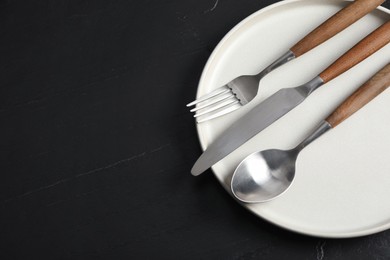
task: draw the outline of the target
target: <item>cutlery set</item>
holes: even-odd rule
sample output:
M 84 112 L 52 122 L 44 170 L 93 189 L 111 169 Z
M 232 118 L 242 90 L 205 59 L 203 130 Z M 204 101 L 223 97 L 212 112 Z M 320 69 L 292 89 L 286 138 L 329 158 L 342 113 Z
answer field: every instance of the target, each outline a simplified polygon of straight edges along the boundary
M 320 73 L 305 84 L 292 88 L 281 89 L 250 110 L 222 132 L 218 138 L 209 145 L 193 166 L 191 173 L 195 176 L 199 175 L 205 171 L 300 104 L 312 93 L 318 88 L 347 71 L 367 58 L 390 42 L 390 21 L 387 21 L 364 38 Z M 295 173 L 295 162 L 300 151 L 310 143 L 329 130 L 337 125 L 365 105 L 390 86 L 390 64 L 389 63 L 343 102 L 313 133 L 294 149 L 285 151 L 275 149 L 254 153 L 243 160 L 236 169 L 233 175 L 231 183 L 232 194 L 241 201 L 249 203 L 255 203 L 268 201 L 284 193 L 292 183 Z M 241 76 L 234 79 L 223 86 L 188 104 L 187 106 L 196 106 L 190 111 L 195 112 L 196 121 L 199 123 L 219 117 L 238 109 L 251 101 L 258 93 L 260 80 L 270 72 L 291 60 L 299 57 L 337 34 L 382 4 L 386 0 L 356 0 L 345 7 L 315 29 L 287 51 L 287 52 L 258 74 Z

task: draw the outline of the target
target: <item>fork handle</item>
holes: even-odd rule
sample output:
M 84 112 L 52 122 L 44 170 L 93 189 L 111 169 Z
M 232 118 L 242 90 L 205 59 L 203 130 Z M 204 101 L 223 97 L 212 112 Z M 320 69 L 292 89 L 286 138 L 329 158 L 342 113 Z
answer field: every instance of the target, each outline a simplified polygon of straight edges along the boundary
M 390 64 L 388 64 L 357 90 L 338 107 L 326 120 L 333 128 L 339 124 L 344 120 L 361 108 L 385 90 L 390 86 Z
M 373 10 L 386 0 L 356 0 L 350 4 L 342 9 L 319 26 L 307 35 L 290 49 L 295 56 L 296 57 L 300 56 L 305 53 L 309 51 L 315 47 L 329 39 L 355 22 Z
M 390 42 L 390 21 L 388 21 L 370 34 L 358 43 L 332 64 L 319 75 L 325 84 L 326 83 L 351 68 L 371 55 L 383 47 Z

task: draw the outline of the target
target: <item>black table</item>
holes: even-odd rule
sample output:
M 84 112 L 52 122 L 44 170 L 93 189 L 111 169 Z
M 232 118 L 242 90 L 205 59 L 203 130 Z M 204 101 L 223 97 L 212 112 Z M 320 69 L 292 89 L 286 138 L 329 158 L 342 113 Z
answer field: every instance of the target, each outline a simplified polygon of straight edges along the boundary
M 360 238 L 336 240 L 315 238 L 297 234 L 276 227 L 254 216 L 234 201 L 218 182 L 211 172 L 194 179 L 190 174 L 190 168 L 201 152 L 193 119 L 185 104 L 194 98 L 202 69 L 214 47 L 233 26 L 252 13 L 276 1 L 270 0 L 235 0 L 103 1 L 22 1 L 2 0 L 0 4 L 0 50 L 2 54 L 0 63 L 1 183 L 0 195 L 1 215 L 1 259 L 353 259 L 390 259 L 390 231 Z

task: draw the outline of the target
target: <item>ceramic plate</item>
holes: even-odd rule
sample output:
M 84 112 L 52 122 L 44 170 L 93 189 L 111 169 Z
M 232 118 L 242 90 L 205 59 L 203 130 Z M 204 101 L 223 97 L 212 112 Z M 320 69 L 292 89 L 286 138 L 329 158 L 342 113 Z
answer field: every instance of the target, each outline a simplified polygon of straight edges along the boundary
M 256 215 L 279 226 L 300 233 L 323 237 L 352 237 L 370 234 L 390 228 L 390 122 L 390 88 L 351 117 L 304 149 L 298 157 L 295 182 L 284 195 L 270 202 L 259 204 L 241 204 Z M 290 0 L 280 2 L 258 11 L 243 21 L 228 33 L 215 49 L 205 68 L 200 81 L 197 95 L 200 96 L 240 75 L 257 73 L 285 52 L 306 34 L 348 3 L 341 0 Z M 218 179 L 230 194 L 230 180 L 235 168 L 241 160 L 253 152 L 270 148 L 291 149 L 306 136 L 334 109 L 350 94 L 390 61 L 390 43 L 379 51 L 361 63 L 317 90 L 304 102 L 215 165 L 212 169 Z M 254 106 L 281 88 L 292 87 L 305 83 L 317 75 L 352 46 L 390 18 L 390 10 L 380 7 L 325 43 L 306 54 L 286 64 L 265 77 L 261 81 L 258 95 L 249 105 L 222 117 L 197 125 L 201 145 L 204 150 L 224 129 Z

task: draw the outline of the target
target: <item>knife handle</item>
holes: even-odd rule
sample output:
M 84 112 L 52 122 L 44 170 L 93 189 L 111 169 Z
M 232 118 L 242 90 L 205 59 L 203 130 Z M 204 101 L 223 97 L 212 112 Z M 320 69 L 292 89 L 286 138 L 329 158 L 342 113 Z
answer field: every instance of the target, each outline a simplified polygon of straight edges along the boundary
M 338 12 L 323 23 L 306 36 L 292 47 L 290 51 L 297 57 L 309 51 L 315 47 L 329 39 L 355 22 L 373 10 L 378 6 L 386 0 L 356 0 Z
M 351 68 L 371 55 L 383 47 L 390 42 L 390 21 L 388 21 L 370 34 L 358 43 L 353 47 L 326 69 L 319 75 L 325 84 L 326 83 Z
M 358 89 L 339 106 L 326 120 L 333 128 L 339 124 L 358 110 L 368 103 L 385 90 L 390 86 L 390 63 L 383 68 L 369 80 Z

